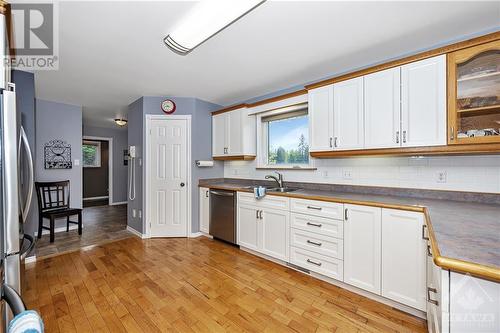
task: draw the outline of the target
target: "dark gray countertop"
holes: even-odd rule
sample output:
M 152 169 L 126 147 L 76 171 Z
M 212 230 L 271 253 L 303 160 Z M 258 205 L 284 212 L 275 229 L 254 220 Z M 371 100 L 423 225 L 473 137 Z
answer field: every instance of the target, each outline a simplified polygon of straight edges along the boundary
M 356 203 L 391 208 L 421 211 L 426 208 L 431 221 L 434 234 L 441 257 L 459 260 L 480 265 L 488 266 L 500 270 L 500 205 L 458 201 L 407 197 L 378 194 L 365 194 L 334 191 L 302 189 L 293 192 L 284 194 L 267 193 L 270 195 L 278 195 L 336 202 Z M 206 187 L 251 192 L 251 189 L 245 188 L 244 184 L 227 181 L 216 181 L 212 183 L 204 183 L 199 185 Z

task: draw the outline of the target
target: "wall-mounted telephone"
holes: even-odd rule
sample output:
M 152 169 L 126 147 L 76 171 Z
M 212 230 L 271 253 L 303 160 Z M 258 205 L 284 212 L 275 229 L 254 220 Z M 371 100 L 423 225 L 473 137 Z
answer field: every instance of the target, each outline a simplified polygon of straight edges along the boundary
M 128 169 L 129 183 L 128 196 L 129 200 L 135 200 L 136 193 L 135 174 L 135 168 L 136 150 L 136 146 L 129 146 L 129 171 Z

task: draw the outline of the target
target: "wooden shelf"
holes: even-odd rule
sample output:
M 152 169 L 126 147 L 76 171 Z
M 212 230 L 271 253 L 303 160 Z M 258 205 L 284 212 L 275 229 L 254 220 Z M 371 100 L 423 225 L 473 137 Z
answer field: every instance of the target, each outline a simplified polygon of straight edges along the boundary
M 472 75 L 467 77 L 457 79 L 457 82 L 464 82 L 472 80 L 479 80 L 487 78 L 494 76 L 500 75 L 500 72 L 492 72 L 488 73 L 480 73 L 476 75 Z
M 487 106 L 471 108 L 467 109 L 459 109 L 458 108 L 457 113 L 461 114 L 465 114 L 465 113 L 469 114 L 470 113 L 477 114 L 488 113 L 488 114 L 493 112 L 496 111 L 500 112 L 500 105 L 490 105 L 492 106 Z

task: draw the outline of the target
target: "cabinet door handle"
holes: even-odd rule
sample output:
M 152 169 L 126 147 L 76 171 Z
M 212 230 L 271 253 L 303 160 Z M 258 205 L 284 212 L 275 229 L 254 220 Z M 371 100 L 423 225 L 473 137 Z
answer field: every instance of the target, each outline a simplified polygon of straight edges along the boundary
M 305 223 L 310 226 L 318 227 L 322 227 L 322 224 L 318 224 L 310 222 Z
M 348 210 L 346 207 L 344 210 L 344 218 L 346 222 L 348 219 Z
M 256 219 L 259 219 L 259 210 L 256 210 Z
M 406 135 L 407 131 L 405 129 L 403 132 L 403 143 L 406 143 Z
M 433 288 L 427 287 L 427 300 L 428 302 L 437 306 L 439 305 L 439 302 L 436 300 L 431 299 L 430 291 L 431 293 L 432 291 L 435 295 L 437 293 L 437 289 Z
M 450 140 L 454 140 L 455 135 L 454 134 L 454 126 L 452 126 L 450 130 Z
M 427 254 L 430 258 L 431 256 L 432 258 L 431 247 L 428 243 L 427 248 Z
M 309 259 L 307 259 L 307 262 L 313 264 L 317 266 L 321 266 L 322 264 L 323 263 L 319 263 Z
M 427 237 L 426 235 L 426 231 L 424 231 L 428 228 L 427 227 L 424 223 L 422 226 L 422 239 L 426 240 L 427 242 L 429 239 L 428 235 Z
M 334 139 L 334 147 L 337 147 L 338 145 L 338 139 L 336 136 Z
M 399 144 L 400 138 L 399 140 L 400 134 L 400 133 L 398 130 L 396 133 L 396 143 Z
M 317 210 L 321 211 L 322 209 L 322 207 L 310 206 L 308 204 L 307 208 L 310 209 Z
M 259 217 L 262 221 L 263 217 L 263 215 L 262 217 L 263 212 L 264 211 L 260 210 Z
M 330 147 L 333 148 L 333 139 L 334 138 L 330 137 L 329 142 Z
M 310 240 L 307 240 L 307 243 L 310 244 L 317 246 L 320 246 L 318 247 L 322 246 L 322 243 L 315 242 Z
M 205 194 L 205 195 L 208 199 L 209 195 L 209 191 L 207 190 Z

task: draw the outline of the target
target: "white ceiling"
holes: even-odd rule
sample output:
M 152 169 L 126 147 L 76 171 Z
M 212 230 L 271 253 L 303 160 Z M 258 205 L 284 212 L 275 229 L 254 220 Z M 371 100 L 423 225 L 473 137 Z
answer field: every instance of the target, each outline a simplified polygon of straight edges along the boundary
M 189 2 L 60 2 L 60 67 L 58 71 L 36 72 L 36 97 L 84 106 L 84 123 L 103 126 L 113 126 L 112 119 L 126 113 L 126 106 L 141 96 L 192 96 L 223 105 L 227 105 L 283 89 L 435 46 L 443 43 L 500 27 L 500 2 L 354 2 L 304 1 L 286 2 L 268 1 L 202 45 L 186 56 L 180 56 L 170 51 L 161 41 L 171 28 L 194 3 Z

